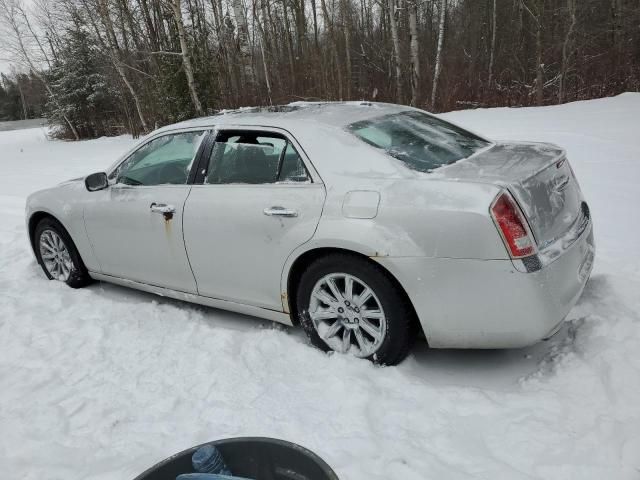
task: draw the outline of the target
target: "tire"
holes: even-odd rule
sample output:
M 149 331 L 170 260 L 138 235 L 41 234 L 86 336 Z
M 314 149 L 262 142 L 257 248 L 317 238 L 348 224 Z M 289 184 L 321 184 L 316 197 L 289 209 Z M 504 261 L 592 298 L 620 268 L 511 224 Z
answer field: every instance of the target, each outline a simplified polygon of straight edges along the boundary
M 38 262 L 49 280 L 55 280 L 62 281 L 72 288 L 81 288 L 93 282 L 70 236 L 61 224 L 52 218 L 44 218 L 38 223 L 34 232 L 33 244 L 36 257 Z M 60 270 L 56 270 L 51 267 L 51 262 L 44 258 L 43 255 L 52 254 L 52 250 L 48 247 L 42 246 L 43 243 L 50 246 L 63 244 L 63 247 L 56 249 L 57 255 L 64 260 Z
M 412 345 L 415 335 L 413 310 L 397 285 L 384 270 L 372 263 L 352 255 L 338 253 L 325 256 L 312 263 L 301 276 L 296 296 L 297 314 L 300 322 L 313 345 L 325 351 L 335 350 L 365 358 L 382 365 L 396 365 L 406 357 Z M 362 286 L 373 292 L 362 305 L 361 301 L 368 296 Z M 352 284 L 351 296 L 348 295 L 347 282 Z M 341 301 L 335 293 L 335 287 L 342 297 Z M 360 348 L 363 341 L 366 348 Z

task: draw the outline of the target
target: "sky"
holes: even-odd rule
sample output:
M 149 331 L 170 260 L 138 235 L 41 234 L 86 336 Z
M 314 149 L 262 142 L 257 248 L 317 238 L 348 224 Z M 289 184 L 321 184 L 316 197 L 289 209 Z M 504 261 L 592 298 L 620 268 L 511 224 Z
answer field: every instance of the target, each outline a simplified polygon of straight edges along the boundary
M 0 72 L 6 74 L 11 73 L 11 66 L 13 62 L 10 61 L 9 56 L 10 55 L 5 46 L 8 42 L 8 33 L 4 31 L 1 24 L 0 26 Z M 33 4 L 33 0 L 21 0 L 21 2 L 28 10 Z

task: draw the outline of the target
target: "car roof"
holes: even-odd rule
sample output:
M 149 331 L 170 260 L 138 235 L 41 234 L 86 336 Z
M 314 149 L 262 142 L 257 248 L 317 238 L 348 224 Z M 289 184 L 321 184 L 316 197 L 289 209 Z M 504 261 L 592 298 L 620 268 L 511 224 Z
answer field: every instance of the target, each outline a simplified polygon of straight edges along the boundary
M 216 125 L 259 126 L 282 128 L 288 130 L 295 130 L 304 125 L 315 124 L 339 128 L 343 128 L 350 124 L 375 117 L 410 110 L 412 107 L 384 103 L 360 101 L 356 102 L 294 102 L 286 105 L 255 107 L 245 107 L 233 110 L 223 110 L 211 116 L 197 118 L 166 126 L 156 131 L 157 133 L 179 129 L 218 126 Z
M 287 105 L 263 107 L 250 107 L 222 111 L 212 116 L 198 118 L 167 126 L 155 131 L 153 135 L 184 129 L 221 127 L 228 126 L 232 128 L 253 127 L 278 128 L 288 131 L 297 140 L 324 182 L 336 185 L 344 176 L 359 177 L 364 186 L 365 177 L 386 179 L 415 177 L 417 173 L 403 166 L 400 162 L 345 131 L 345 127 L 353 123 L 391 114 L 415 110 L 414 108 L 400 105 L 372 102 L 350 102 L 295 102 Z

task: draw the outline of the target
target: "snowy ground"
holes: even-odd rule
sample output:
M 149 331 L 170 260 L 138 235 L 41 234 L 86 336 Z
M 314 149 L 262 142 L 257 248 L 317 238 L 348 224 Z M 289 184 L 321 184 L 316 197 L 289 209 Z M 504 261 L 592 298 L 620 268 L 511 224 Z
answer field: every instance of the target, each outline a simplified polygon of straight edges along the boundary
M 134 141 L 125 137 L 73 143 L 47 141 L 41 129 L 0 132 L 0 478 L 4 480 L 128 479 L 170 454 L 197 443 L 230 436 L 261 435 L 281 437 L 304 445 L 322 455 L 343 480 L 502 479 L 640 479 L 640 94 L 626 94 L 618 97 L 555 107 L 454 112 L 444 116 L 492 137 L 556 142 L 566 148 L 593 212 L 598 252 L 594 273 L 578 306 L 569 315 L 571 322 L 552 340 L 528 349 L 509 351 L 429 351 L 422 345 L 398 368 L 383 368 L 339 355 L 327 356 L 307 346 L 300 332 L 234 314 L 197 307 L 104 284 L 77 291 L 46 280 L 30 254 L 23 223 L 24 200 L 31 191 L 103 168 Z

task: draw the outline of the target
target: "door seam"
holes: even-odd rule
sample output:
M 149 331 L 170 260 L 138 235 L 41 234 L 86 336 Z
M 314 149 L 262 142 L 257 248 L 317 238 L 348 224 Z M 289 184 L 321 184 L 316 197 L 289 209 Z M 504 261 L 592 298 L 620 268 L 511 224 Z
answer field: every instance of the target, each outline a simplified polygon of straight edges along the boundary
M 200 295 L 198 286 L 197 279 L 193 270 L 190 259 L 186 243 L 184 217 L 185 219 L 186 204 L 191 193 L 193 188 L 193 184 L 191 184 L 187 195 L 183 203 L 182 209 L 181 220 L 181 226 L 183 242 L 183 246 L 189 267 L 193 277 L 196 289 L 196 294 Z

